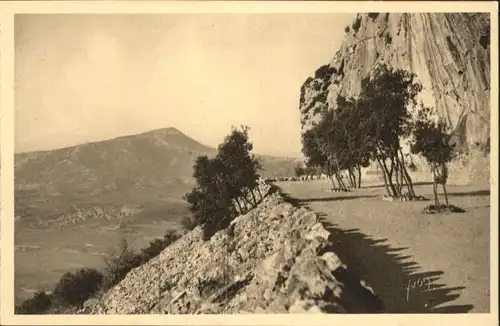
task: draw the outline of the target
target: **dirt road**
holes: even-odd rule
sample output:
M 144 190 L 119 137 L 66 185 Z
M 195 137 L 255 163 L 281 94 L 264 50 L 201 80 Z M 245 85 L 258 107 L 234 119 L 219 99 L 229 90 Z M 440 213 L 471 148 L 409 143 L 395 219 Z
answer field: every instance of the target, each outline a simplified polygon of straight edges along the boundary
M 430 202 L 386 202 L 381 199 L 384 189 L 376 184 L 366 185 L 361 189 L 348 193 L 329 192 L 330 184 L 324 180 L 298 182 L 284 182 L 276 184 L 298 204 L 308 206 L 323 217 L 325 226 L 329 228 L 336 252 L 349 267 L 354 269 L 369 283 L 384 302 L 387 313 L 415 313 L 428 312 L 443 313 L 490 312 L 490 306 L 490 198 L 488 185 L 464 186 L 449 186 L 450 203 L 464 208 L 466 213 L 436 215 L 422 214 L 421 209 Z M 416 193 L 431 198 L 432 185 L 416 185 Z

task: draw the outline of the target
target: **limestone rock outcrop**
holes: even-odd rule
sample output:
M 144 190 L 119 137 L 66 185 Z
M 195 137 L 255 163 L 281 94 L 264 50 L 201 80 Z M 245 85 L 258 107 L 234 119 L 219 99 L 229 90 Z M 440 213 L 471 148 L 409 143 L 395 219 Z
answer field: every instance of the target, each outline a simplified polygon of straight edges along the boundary
M 244 215 L 238 216 L 226 230 L 219 231 L 208 241 L 202 241 L 199 227 L 186 234 L 149 262 L 133 270 L 117 285 L 111 289 L 89 308 L 86 313 L 97 314 L 200 314 L 223 313 L 312 313 L 381 312 L 384 306 L 369 286 L 350 271 L 330 249 L 329 233 L 322 225 L 317 215 L 313 211 L 287 203 L 281 194 L 274 192 L 266 197 L 258 206 Z
M 317 70 L 314 77 L 307 78 L 301 89 L 300 105 L 302 133 L 309 129 L 319 120 L 325 111 L 335 109 L 337 94 L 348 97 L 360 94 L 361 82 L 373 69 L 377 64 L 384 63 L 395 68 L 406 69 L 416 74 L 424 87 L 419 99 L 427 105 L 435 108 L 437 115 L 444 118 L 454 130 L 461 146 L 467 150 L 485 146 L 489 142 L 490 126 L 490 23 L 489 13 L 368 13 L 358 14 L 352 25 L 345 28 L 346 33 L 345 38 L 331 62 Z

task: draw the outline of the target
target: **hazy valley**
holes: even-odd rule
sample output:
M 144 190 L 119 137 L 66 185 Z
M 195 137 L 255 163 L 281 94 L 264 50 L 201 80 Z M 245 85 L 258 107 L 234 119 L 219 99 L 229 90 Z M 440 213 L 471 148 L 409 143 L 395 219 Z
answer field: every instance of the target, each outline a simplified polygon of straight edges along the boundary
M 199 155 L 215 156 L 216 150 L 196 141 L 174 128 L 167 128 L 130 136 L 49 151 L 17 154 L 15 158 L 15 217 L 16 269 L 16 287 L 17 301 L 31 296 L 31 292 L 41 288 L 50 289 L 65 271 L 84 266 L 101 267 L 103 263 L 103 256 L 110 253 L 125 233 L 135 248 L 142 248 L 155 238 L 162 237 L 167 229 L 177 229 L 181 219 L 190 213 L 182 196 L 194 186 L 192 175 L 193 160 Z M 258 155 L 263 165 L 262 176 L 293 175 L 295 159 Z

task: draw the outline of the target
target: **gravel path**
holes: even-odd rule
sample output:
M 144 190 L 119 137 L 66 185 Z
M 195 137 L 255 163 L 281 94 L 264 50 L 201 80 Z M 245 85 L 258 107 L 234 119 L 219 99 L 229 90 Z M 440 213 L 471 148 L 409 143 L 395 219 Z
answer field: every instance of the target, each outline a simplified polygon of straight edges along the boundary
M 324 180 L 299 182 L 282 182 L 277 185 L 300 204 L 308 206 L 323 217 L 325 225 L 329 227 L 336 246 L 335 250 L 350 267 L 355 269 L 366 279 L 383 301 L 388 313 L 410 313 L 433 312 L 441 313 L 490 312 L 490 270 L 489 266 L 490 248 L 490 198 L 488 185 L 462 186 L 448 186 L 450 203 L 464 208 L 466 213 L 435 215 L 422 214 L 421 209 L 430 202 L 387 202 L 380 200 L 385 190 L 376 184 L 366 185 L 361 189 L 348 193 L 328 192 L 330 184 Z M 430 198 L 431 185 L 417 185 L 416 193 Z

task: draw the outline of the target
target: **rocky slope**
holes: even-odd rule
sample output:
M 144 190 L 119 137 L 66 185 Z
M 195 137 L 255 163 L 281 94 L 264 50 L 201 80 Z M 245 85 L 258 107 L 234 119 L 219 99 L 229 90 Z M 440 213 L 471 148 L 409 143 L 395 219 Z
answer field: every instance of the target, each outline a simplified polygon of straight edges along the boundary
M 328 240 L 329 234 L 323 227 L 315 213 L 304 208 L 295 207 L 285 201 L 279 193 L 275 192 L 267 196 L 255 209 L 235 219 L 227 230 L 220 231 L 210 241 L 202 242 L 201 231 L 198 227 L 182 237 L 151 261 L 131 271 L 124 280 L 86 308 L 84 313 L 99 314 L 189 314 L 212 313 L 294 313 L 312 312 L 316 313 L 377 312 L 383 310 L 383 305 L 368 285 L 350 273 L 348 266 L 343 265 L 335 253 L 329 250 L 332 245 Z
M 308 130 L 317 121 L 325 110 L 335 109 L 337 95 L 356 96 L 361 88 L 361 82 L 377 64 L 381 63 L 415 72 L 424 86 L 420 98 L 425 104 L 434 107 L 437 114 L 445 119 L 452 126 L 465 149 L 483 148 L 489 142 L 490 128 L 490 31 L 489 13 L 367 13 L 358 15 L 352 25 L 345 28 L 345 38 L 338 51 L 330 62 L 316 71 L 315 76 L 306 80 L 301 89 L 300 104 L 302 131 Z

